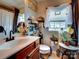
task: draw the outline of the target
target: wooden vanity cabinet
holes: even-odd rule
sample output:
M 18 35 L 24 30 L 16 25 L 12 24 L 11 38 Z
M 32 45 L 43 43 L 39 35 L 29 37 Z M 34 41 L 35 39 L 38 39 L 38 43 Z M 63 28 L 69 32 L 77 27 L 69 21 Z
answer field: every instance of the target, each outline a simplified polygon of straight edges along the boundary
M 34 42 L 32 43 L 18 52 L 12 56 L 7 59 L 39 59 L 39 48 L 37 44 L 36 46 L 36 42 Z
M 28 58 L 30 54 L 32 57 L 29 58 L 33 59 L 37 59 L 35 58 L 39 59 L 39 50 L 38 45 L 37 47 L 35 42 L 31 44 L 30 45 L 23 49 L 19 52 L 16 54 L 16 59 L 30 59 Z
M 27 58 L 28 54 L 32 52 L 32 49 L 33 51 L 35 47 L 35 43 L 33 43 L 23 49 L 17 53 L 16 54 L 16 59 L 23 59 Z
M 28 59 L 39 59 L 40 58 L 39 55 L 39 47 L 37 47 L 28 55 Z

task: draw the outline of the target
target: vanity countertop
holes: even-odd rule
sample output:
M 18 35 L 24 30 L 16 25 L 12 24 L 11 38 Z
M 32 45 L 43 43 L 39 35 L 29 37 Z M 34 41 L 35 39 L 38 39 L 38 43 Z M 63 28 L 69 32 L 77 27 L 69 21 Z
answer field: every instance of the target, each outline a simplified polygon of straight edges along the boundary
M 1 48 L 1 45 L 0 45 L 0 59 L 5 59 L 16 53 L 25 47 L 27 47 L 30 44 L 37 40 L 40 38 L 36 36 L 24 36 L 24 37 L 15 37 L 15 40 L 10 41 L 3 44 L 2 44 L 2 46 L 4 46 L 4 48 Z M 8 47 L 11 46 L 11 48 L 8 48 L 9 49 L 5 48 L 6 46 Z M 12 45 L 12 46 L 11 45 Z M 13 46 L 13 47 L 12 47 Z

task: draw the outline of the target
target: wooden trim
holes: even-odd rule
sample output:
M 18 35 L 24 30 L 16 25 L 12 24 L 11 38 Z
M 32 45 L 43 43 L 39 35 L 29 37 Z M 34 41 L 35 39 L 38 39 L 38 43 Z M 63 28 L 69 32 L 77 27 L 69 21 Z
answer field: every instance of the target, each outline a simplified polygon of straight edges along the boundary
M 19 13 L 19 9 L 15 8 L 15 10 L 13 22 L 13 31 L 16 32 L 17 30 L 17 22 Z
M 78 40 L 78 0 L 72 0 L 72 12 L 73 16 L 72 14 L 73 18 L 72 17 L 73 21 L 72 28 L 73 26 L 75 33 L 74 31 L 73 37 L 74 35 L 74 38 Z
M 79 15 L 79 0 L 78 1 L 78 17 Z M 79 25 L 79 16 L 78 18 L 78 27 Z
M 0 4 L 0 9 L 2 9 L 12 12 L 14 12 L 14 7 L 10 7 Z

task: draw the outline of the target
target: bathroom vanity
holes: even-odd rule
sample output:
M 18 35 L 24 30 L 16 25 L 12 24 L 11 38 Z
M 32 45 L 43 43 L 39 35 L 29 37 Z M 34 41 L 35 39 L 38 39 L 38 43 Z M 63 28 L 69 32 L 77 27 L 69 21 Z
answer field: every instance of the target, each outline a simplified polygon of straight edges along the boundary
M 15 40 L 10 41 L 5 43 L 1 45 L 0 46 L 0 59 L 31 59 L 29 58 L 34 59 L 39 59 L 39 43 L 36 41 L 40 38 L 36 36 L 26 36 L 24 37 L 16 37 Z

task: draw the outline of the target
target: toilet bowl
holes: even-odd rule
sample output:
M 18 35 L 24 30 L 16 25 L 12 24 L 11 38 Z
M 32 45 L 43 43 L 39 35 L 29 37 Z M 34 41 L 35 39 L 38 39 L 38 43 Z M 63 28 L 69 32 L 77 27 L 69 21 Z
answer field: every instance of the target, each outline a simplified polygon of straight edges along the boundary
M 50 52 L 50 47 L 46 45 L 41 44 L 40 47 L 40 53 L 43 54 L 49 54 Z

